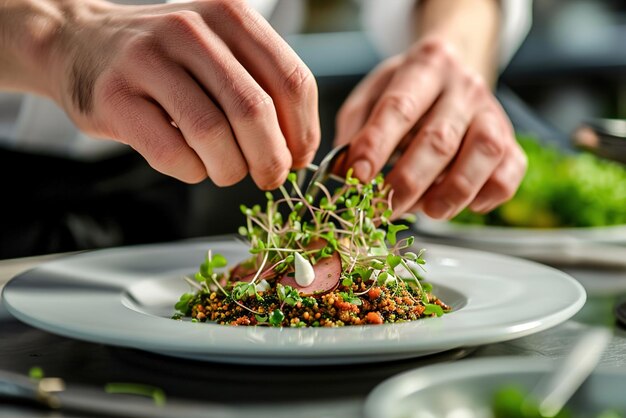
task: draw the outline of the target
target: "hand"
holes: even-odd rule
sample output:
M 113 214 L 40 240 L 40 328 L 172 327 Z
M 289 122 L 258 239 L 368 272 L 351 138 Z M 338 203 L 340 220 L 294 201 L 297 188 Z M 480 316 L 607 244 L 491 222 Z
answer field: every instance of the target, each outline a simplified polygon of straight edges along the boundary
M 451 218 L 467 206 L 478 212 L 487 212 L 513 196 L 522 179 L 526 169 L 526 157 L 516 141 L 512 127 L 503 110 L 482 78 L 463 66 L 450 44 L 434 38 L 419 41 L 407 53 L 386 60 L 376 69 L 351 93 L 338 113 L 336 143 L 351 143 L 346 165 L 354 167 L 354 174 L 362 180 L 368 180 L 381 170 L 395 152 L 399 155 L 386 179 L 393 187 L 394 216 L 420 209 L 433 218 Z
M 267 22 L 242 0 L 208 0 L 179 4 L 140 6 L 121 6 L 99 1 L 76 0 L 68 21 L 64 23 L 54 49 L 57 58 L 52 58 L 55 90 L 51 94 L 64 108 L 80 129 L 92 135 L 114 139 L 129 145 L 142 154 L 155 169 L 189 183 L 195 183 L 209 177 L 219 186 L 233 185 L 249 173 L 260 188 L 272 190 L 284 182 L 290 169 L 304 166 L 312 160 L 320 140 L 316 84 L 310 71 Z

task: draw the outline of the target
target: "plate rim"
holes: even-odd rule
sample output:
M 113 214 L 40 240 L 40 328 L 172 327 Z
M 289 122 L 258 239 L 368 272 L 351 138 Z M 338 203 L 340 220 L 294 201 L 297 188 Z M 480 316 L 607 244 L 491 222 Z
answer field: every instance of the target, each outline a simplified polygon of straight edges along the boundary
M 409 395 L 434 384 L 433 376 L 437 376 L 437 384 L 451 380 L 467 377 L 478 377 L 499 373 L 540 372 L 552 370 L 558 365 L 553 359 L 549 358 L 518 355 L 506 355 L 494 357 L 477 357 L 458 360 L 453 364 L 449 362 L 432 364 L 404 371 L 388 378 L 376 385 L 367 395 L 364 404 L 364 412 L 365 418 L 372 418 L 391 417 L 386 412 L 391 405 Z M 626 367 L 609 367 L 600 365 L 593 372 L 593 376 L 606 375 L 626 376 Z M 489 367 L 490 373 L 483 373 L 485 366 Z M 423 381 L 419 383 L 421 377 Z
M 452 343 L 449 337 L 446 341 L 426 344 L 416 348 L 414 342 L 403 341 L 385 345 L 379 342 L 373 344 L 377 349 L 376 354 L 400 354 L 412 349 L 444 351 L 465 346 L 473 346 L 514 339 L 550 328 L 570 318 L 581 309 L 586 300 L 586 293 L 581 284 L 569 275 L 557 269 L 535 262 L 505 255 L 447 245 L 431 244 L 428 250 L 442 251 L 449 249 L 467 255 L 477 255 L 530 265 L 548 271 L 567 281 L 577 290 L 578 298 L 565 309 L 554 312 L 543 318 L 541 323 L 525 328 L 510 330 L 504 335 L 501 329 L 503 326 L 492 327 L 488 334 L 477 335 L 462 342 Z M 8 311 L 23 322 L 70 338 L 139 349 L 155 352 L 172 351 L 188 354 L 204 353 L 213 357 L 223 355 L 223 350 L 202 350 L 198 348 L 181 350 L 179 346 L 164 346 L 150 348 L 135 342 L 119 341 L 109 335 L 91 336 L 77 336 L 76 331 L 55 329 L 51 331 L 48 325 L 12 306 L 6 296 L 11 290 L 12 284 L 31 274 L 36 274 L 38 270 L 48 265 L 82 257 L 89 257 L 96 253 L 101 255 L 105 253 L 114 254 L 119 251 L 126 251 L 131 248 L 142 250 L 152 250 L 156 248 L 166 248 L 171 245 L 180 246 L 201 246 L 205 248 L 223 240 L 191 241 L 151 244 L 89 251 L 64 257 L 48 262 L 20 274 L 11 279 L 2 290 L 2 300 Z M 274 347 L 274 352 L 270 355 L 263 353 L 262 357 L 273 358 L 287 355 L 293 358 L 319 358 L 330 355 L 339 356 L 344 355 L 353 355 L 354 348 L 345 347 L 334 347 L 314 352 L 310 350 L 300 356 L 295 355 L 292 348 L 284 346 Z M 438 320 L 433 318 L 410 322 L 403 324 L 386 324 L 381 326 L 394 327 L 418 327 L 421 321 Z M 249 349 L 229 351 L 233 355 L 253 356 Z M 267 332 L 276 335 L 280 332 L 295 332 L 299 329 L 272 329 Z M 315 328 L 319 333 L 336 332 L 335 329 Z M 371 350 L 359 353 L 365 356 L 373 354 Z M 350 326 L 345 328 L 359 329 L 364 327 Z M 428 280 L 436 284 L 438 280 Z
M 415 232 L 424 235 L 442 238 L 453 238 L 483 244 L 500 244 L 513 239 L 524 239 L 535 243 L 543 241 L 545 245 L 555 245 L 574 240 L 596 243 L 617 244 L 626 243 L 626 224 L 592 227 L 537 228 L 455 223 L 448 220 L 434 219 L 422 214 L 416 214 L 416 218 L 412 225 Z

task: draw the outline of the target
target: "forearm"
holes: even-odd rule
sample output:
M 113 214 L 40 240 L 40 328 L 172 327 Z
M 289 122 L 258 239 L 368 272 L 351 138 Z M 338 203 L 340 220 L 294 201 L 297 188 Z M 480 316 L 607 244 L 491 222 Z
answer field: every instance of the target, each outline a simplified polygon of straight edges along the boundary
M 418 39 L 430 36 L 440 37 L 448 41 L 456 48 L 460 58 L 464 63 L 484 77 L 489 84 L 493 84 L 497 75 L 497 55 L 498 37 L 501 15 L 500 6 L 498 0 L 420 0 L 415 15 Z

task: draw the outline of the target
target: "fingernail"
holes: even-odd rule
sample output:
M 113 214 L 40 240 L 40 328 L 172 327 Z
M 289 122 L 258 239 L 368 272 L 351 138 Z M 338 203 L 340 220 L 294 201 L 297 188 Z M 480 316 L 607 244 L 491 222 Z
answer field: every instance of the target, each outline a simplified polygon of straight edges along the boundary
M 425 211 L 426 211 L 428 215 L 434 218 L 448 218 L 452 214 L 454 207 L 448 202 L 442 199 L 432 201 L 426 205 Z
M 372 173 L 372 167 L 370 163 L 366 160 L 360 160 L 354 163 L 353 168 L 354 176 L 362 181 L 366 181 L 370 180 L 370 177 Z

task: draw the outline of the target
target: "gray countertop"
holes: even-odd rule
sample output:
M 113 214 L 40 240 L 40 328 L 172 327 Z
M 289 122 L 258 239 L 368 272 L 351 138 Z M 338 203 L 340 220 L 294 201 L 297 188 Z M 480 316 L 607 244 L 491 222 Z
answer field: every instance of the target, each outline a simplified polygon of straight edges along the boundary
M 177 409 L 179 405 L 186 405 L 186 411 L 196 410 L 198 416 L 248 417 L 361 417 L 365 397 L 379 383 L 398 373 L 428 364 L 445 361 L 461 361 L 465 358 L 518 355 L 552 358 L 560 358 L 587 326 L 596 324 L 614 329 L 614 337 L 600 364 L 605 367 L 626 367 L 626 330 L 617 325 L 614 316 L 614 307 L 626 294 L 626 270 L 619 271 L 567 268 L 567 272 L 579 280 L 587 290 L 588 299 L 582 310 L 573 318 L 549 330 L 507 342 L 456 350 L 423 358 L 363 365 L 311 367 L 269 367 L 229 365 L 176 359 L 136 350 L 90 343 L 57 336 L 31 327 L 16 320 L 0 305 L 0 370 L 24 374 L 33 366 L 40 366 L 47 375 L 63 378 L 69 385 L 99 391 L 109 382 L 131 382 L 147 384 L 162 388 L 168 396 L 168 416 L 187 416 L 184 409 Z M 50 255 L 25 259 L 0 261 L 0 287 L 18 273 L 55 257 Z M 53 413 L 0 404 L 0 417 L 71 417 L 80 415 Z

